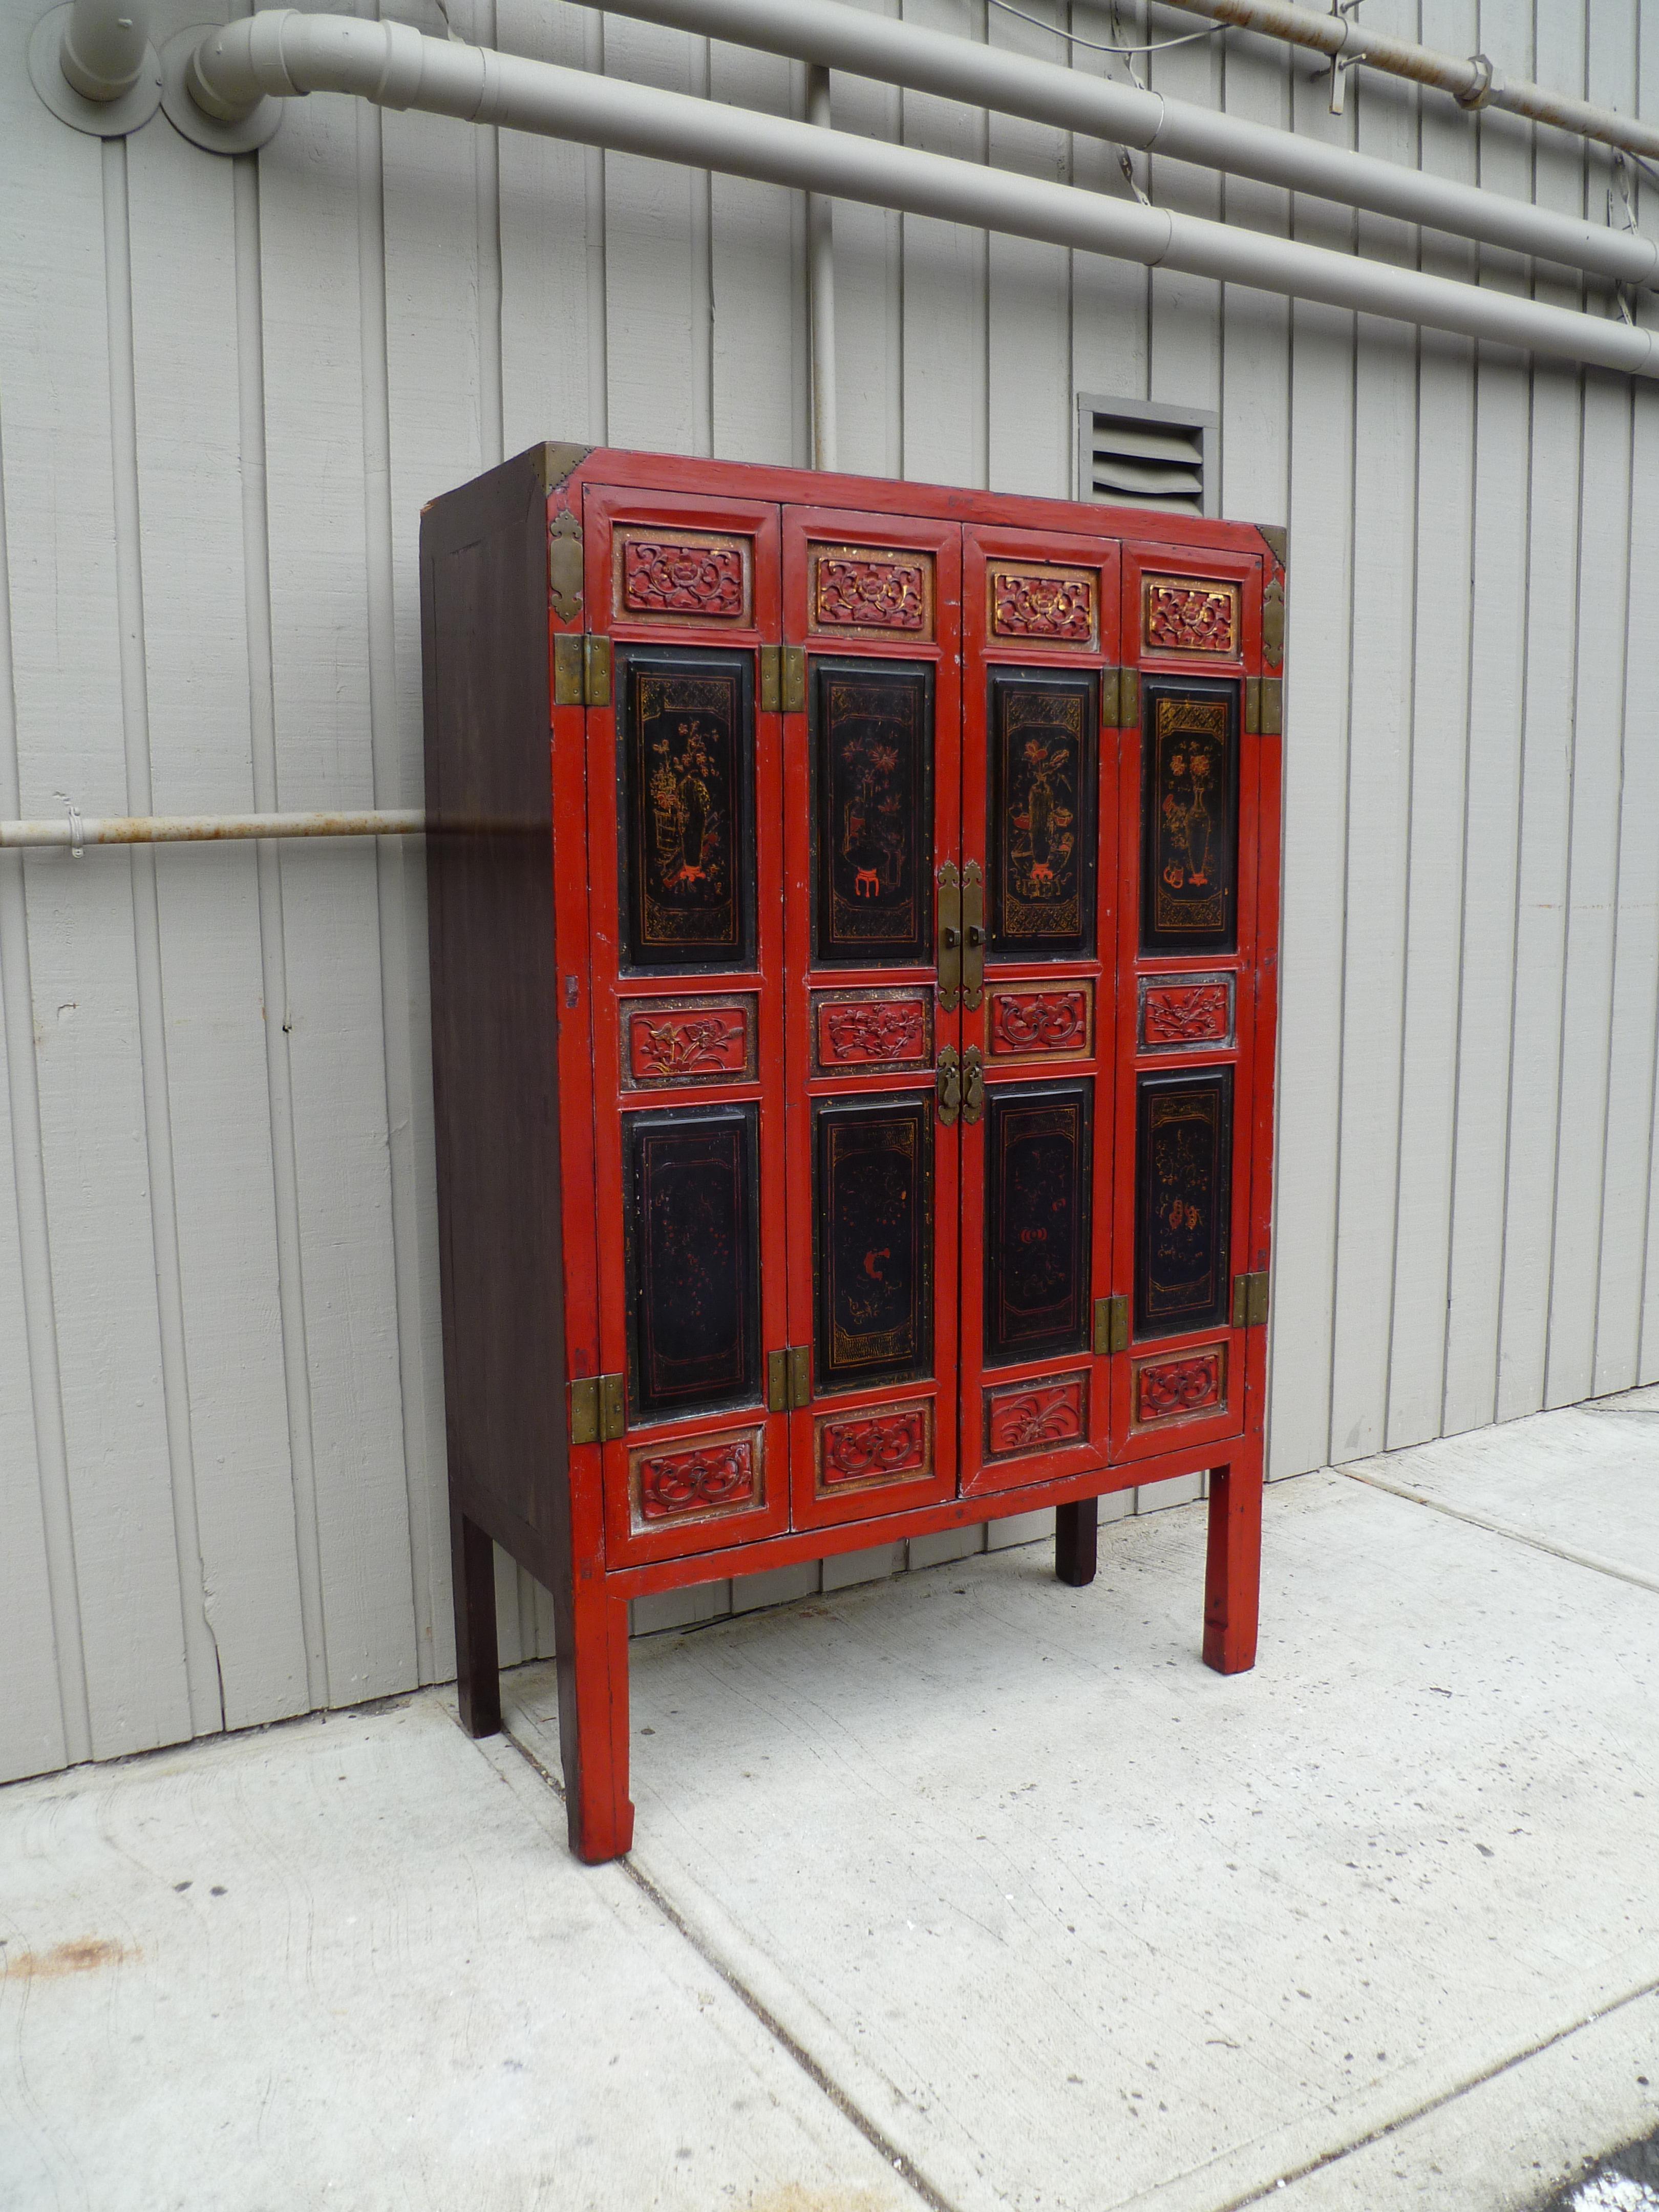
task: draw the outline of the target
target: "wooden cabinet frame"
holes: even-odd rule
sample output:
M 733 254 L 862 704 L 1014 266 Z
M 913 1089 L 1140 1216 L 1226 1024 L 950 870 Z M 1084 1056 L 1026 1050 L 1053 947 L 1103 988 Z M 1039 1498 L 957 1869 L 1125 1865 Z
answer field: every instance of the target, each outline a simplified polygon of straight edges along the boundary
M 434 1063 L 459 1692 L 473 1733 L 500 1726 L 491 1540 L 553 1591 L 570 1843 L 589 1862 L 629 1849 L 627 1624 L 631 1598 L 1053 1504 L 1061 1577 L 1091 1578 L 1098 1495 L 1207 1469 L 1211 1479 L 1203 1657 L 1222 1673 L 1254 1663 L 1259 1574 L 1278 910 L 1284 537 L 1245 525 L 764 468 L 546 445 L 432 503 L 421 533 Z M 880 1204 L 867 1250 L 852 1206 Z

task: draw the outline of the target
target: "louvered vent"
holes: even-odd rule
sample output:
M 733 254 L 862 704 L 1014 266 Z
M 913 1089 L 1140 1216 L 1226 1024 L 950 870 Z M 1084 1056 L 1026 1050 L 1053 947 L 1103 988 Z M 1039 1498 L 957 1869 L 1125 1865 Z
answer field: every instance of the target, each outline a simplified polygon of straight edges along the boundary
M 1215 416 L 1141 403 L 1085 395 L 1079 397 L 1079 496 L 1083 499 L 1204 515 L 1215 512 L 1211 489 L 1209 459 Z

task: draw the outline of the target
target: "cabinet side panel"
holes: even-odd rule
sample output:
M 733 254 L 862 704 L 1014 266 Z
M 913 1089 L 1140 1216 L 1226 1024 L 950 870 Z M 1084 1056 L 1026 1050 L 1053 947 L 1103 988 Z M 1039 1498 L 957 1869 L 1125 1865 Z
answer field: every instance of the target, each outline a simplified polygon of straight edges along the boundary
M 550 1586 L 568 1554 L 562 1260 L 543 455 L 539 447 L 433 503 L 422 520 L 422 571 L 434 1080 L 451 1511 L 462 1507 Z

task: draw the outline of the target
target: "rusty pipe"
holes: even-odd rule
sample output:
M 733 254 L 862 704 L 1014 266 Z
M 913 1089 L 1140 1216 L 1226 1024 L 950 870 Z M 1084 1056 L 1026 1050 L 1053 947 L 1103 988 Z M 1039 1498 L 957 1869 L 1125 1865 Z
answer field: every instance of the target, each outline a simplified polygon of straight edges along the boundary
M 99 817 L 82 817 L 72 812 L 64 817 L 37 820 L 0 820 L 0 848 L 66 848 L 77 854 L 83 847 L 297 837 L 412 835 L 426 830 L 426 814 L 418 809 Z

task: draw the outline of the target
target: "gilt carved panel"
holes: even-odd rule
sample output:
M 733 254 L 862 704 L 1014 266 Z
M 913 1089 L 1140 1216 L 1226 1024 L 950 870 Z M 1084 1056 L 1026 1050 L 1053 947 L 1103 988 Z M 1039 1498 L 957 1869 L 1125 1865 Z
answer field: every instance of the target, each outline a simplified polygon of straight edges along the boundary
M 819 1496 L 841 1494 L 883 1484 L 920 1480 L 932 1474 L 932 1406 L 926 1401 L 907 1406 L 884 1407 L 837 1419 L 820 1420 L 815 1427 L 816 1487 Z
M 1133 1369 L 1133 1418 L 1137 1428 L 1224 1410 L 1226 1403 L 1226 1346 L 1216 1346 L 1176 1358 L 1135 1362 Z
M 1146 651 L 1237 659 L 1242 649 L 1241 592 L 1237 582 L 1147 575 L 1143 581 L 1142 641 Z
M 933 1059 L 931 993 L 915 988 L 887 992 L 870 991 L 813 994 L 813 1072 L 823 1075 L 865 1070 L 904 1072 L 931 1067 Z
M 751 619 L 752 541 L 744 536 L 637 528 L 618 529 L 613 540 L 614 612 L 621 621 L 748 627 Z
M 1093 982 L 1086 978 L 1061 986 L 1030 981 L 998 986 L 991 994 L 989 1042 L 992 1056 L 1001 1059 L 1042 1059 L 1087 1056 L 1092 1050 Z
M 809 617 L 812 630 L 852 636 L 932 638 L 933 628 L 933 557 L 931 553 L 815 544 L 810 548 Z
M 673 997 L 626 1000 L 620 1010 L 624 1032 L 622 1083 L 627 1090 L 679 1088 L 752 1079 L 757 1073 L 755 1000 L 747 995 L 719 998 Z
M 991 634 L 1000 638 L 1026 639 L 1086 650 L 1093 647 L 1097 636 L 1097 576 L 1095 570 L 992 565 L 988 571 L 988 620 Z
M 1206 1046 L 1231 1046 L 1234 1041 L 1235 978 L 1227 972 L 1200 975 L 1143 976 L 1139 981 L 1139 1048 L 1145 1054 L 1165 1053 Z
M 988 1462 L 1027 1453 L 1052 1450 L 1087 1438 L 1088 1376 L 1085 1372 L 988 1389 L 984 1394 L 984 1455 Z
M 634 1527 L 647 1529 L 665 1522 L 706 1520 L 753 1510 L 764 1504 L 764 1431 L 759 1428 L 704 1437 L 671 1449 L 638 1449 L 629 1455 L 629 1482 Z

